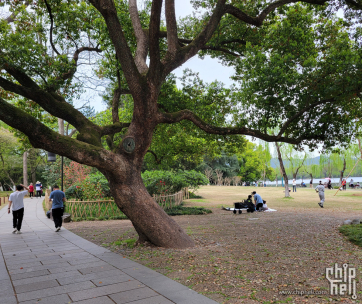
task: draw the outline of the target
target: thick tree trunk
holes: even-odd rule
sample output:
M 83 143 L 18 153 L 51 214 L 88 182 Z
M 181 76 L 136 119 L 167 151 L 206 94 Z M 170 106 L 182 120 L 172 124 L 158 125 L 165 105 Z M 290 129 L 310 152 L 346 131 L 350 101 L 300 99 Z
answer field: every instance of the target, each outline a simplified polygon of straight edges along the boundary
M 278 155 L 278 159 L 280 164 L 280 169 L 282 174 L 284 178 L 285 184 L 285 197 L 290 197 L 288 181 L 288 177 L 286 173 L 283 161 L 280 150 L 279 144 L 277 143 L 275 143 Z
M 23 155 L 23 185 L 27 187 L 28 185 L 28 153 L 26 150 Z
M 144 185 L 141 176 L 141 170 L 144 157 L 148 150 L 152 140 L 153 131 L 156 125 L 155 120 L 157 116 L 157 106 L 156 102 L 152 103 L 152 96 L 140 94 L 140 97 L 134 96 L 134 104 L 142 103 L 142 107 L 135 108 L 133 119 L 131 124 L 120 146 L 119 153 L 114 155 L 103 168 L 98 168 L 105 176 L 109 183 L 112 196 L 120 209 L 131 221 L 139 236 L 138 242 L 141 243 L 148 241 L 157 246 L 169 248 L 186 248 L 194 246 L 194 242 L 182 229 L 155 201 L 150 195 Z M 148 108 L 144 105 L 147 104 Z
M 169 248 L 186 248 L 194 246 L 194 242 L 179 226 L 155 201 L 149 194 L 143 183 L 140 172 L 129 172 L 125 180 L 124 175 L 125 171 L 117 167 L 112 170 L 107 172 L 103 172 L 109 181 L 111 191 L 116 203 L 120 209 L 132 222 L 139 236 L 139 244 L 148 241 L 157 246 Z

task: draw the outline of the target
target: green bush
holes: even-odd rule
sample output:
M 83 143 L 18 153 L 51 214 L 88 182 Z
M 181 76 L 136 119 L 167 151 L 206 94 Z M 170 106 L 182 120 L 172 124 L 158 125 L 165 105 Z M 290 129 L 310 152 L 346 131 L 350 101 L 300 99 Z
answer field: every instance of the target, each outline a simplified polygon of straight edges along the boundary
M 71 198 L 83 200 L 83 193 L 79 186 L 80 185 L 73 185 L 66 189 L 65 194 L 66 198 L 69 199 Z
M 99 184 L 101 188 L 104 195 L 102 196 L 107 197 L 111 197 L 110 189 L 109 184 L 107 180 L 102 173 L 98 171 L 97 173 L 91 174 L 85 180 L 94 185 Z
M 175 172 L 169 171 L 145 171 L 142 175 L 143 180 L 146 187 L 150 195 L 157 194 L 172 194 L 178 192 L 186 187 L 190 187 L 196 189 L 201 185 L 207 185 L 209 181 L 204 174 L 194 171 L 184 171 L 180 170 Z
M 185 207 L 181 205 L 182 206 L 177 206 L 173 208 L 166 210 L 165 210 L 167 214 L 171 216 L 184 215 L 200 215 L 212 213 L 212 211 L 203 207 Z
M 189 198 L 192 199 L 201 199 L 204 197 L 194 194 L 196 193 L 194 193 L 190 191 L 189 192 Z

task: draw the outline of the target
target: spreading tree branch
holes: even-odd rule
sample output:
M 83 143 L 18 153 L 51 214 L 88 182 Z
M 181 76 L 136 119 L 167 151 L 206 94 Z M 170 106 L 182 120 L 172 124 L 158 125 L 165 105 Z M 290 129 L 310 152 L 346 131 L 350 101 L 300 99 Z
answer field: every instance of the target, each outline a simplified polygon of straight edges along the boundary
M 227 13 L 248 24 L 256 26 L 261 26 L 268 14 L 269 14 L 277 8 L 285 4 L 299 2 L 299 0 L 282 0 L 276 1 L 270 4 L 256 17 L 252 17 L 230 4 L 226 4 L 226 0 L 218 0 L 217 3 L 209 20 L 205 26 L 193 41 L 179 51 L 177 56 L 174 56 L 170 61 L 170 58 L 166 58 L 164 62 L 165 67 L 163 73 L 164 77 L 195 55 L 209 42 L 218 26 L 222 17 Z M 320 5 L 322 5 L 329 0 L 303 0 L 302 2 Z
M 296 145 L 302 142 L 303 138 L 293 138 L 283 137 L 279 135 L 269 135 L 262 132 L 244 127 L 219 127 L 213 126 L 207 123 L 200 118 L 189 110 L 183 110 L 178 112 L 172 113 L 159 113 L 159 123 L 175 123 L 179 122 L 183 120 L 188 120 L 194 123 L 197 127 L 210 134 L 227 135 L 233 135 L 237 134 L 242 135 L 248 135 L 254 137 L 256 137 L 268 142 L 275 142 L 280 141 Z
M 77 162 L 91 166 L 94 166 L 107 168 L 107 163 L 106 159 L 112 158 L 112 155 L 108 155 L 110 152 L 96 145 L 92 145 L 60 134 L 47 127 L 36 118 L 12 105 L 0 97 L 0 120 L 23 133 L 28 137 L 30 142 L 33 147 L 43 149 L 64 156 Z M 68 148 L 72 146 L 72 150 Z
M 311 104 L 304 108 L 299 111 L 285 122 L 280 130 L 278 134 L 278 136 L 281 136 L 287 129 L 291 123 L 295 121 L 295 120 L 306 112 L 319 105 L 328 103 L 332 103 L 336 101 L 335 97 L 330 99 L 317 101 L 317 102 Z
M 174 0 L 166 0 L 165 3 L 166 16 L 167 30 L 168 54 L 169 52 L 172 56 L 176 55 L 176 53 L 179 47 L 178 40 L 177 29 L 177 25 L 175 11 L 175 5 Z
M 146 60 L 148 52 L 148 38 L 144 32 L 140 20 L 137 5 L 137 0 L 129 0 L 129 10 L 132 23 L 137 43 L 137 47 L 135 57 L 135 63 L 137 67 L 140 74 L 144 74 L 148 72 L 148 67 L 146 63 Z
M 57 55 L 61 55 L 60 54 L 53 43 L 53 24 L 54 22 L 53 17 L 50 6 L 49 5 L 47 2 L 47 0 L 44 0 L 45 3 L 48 11 L 51 23 L 50 30 L 50 41 L 52 48 Z
M 74 75 L 76 71 L 77 65 L 77 61 L 78 63 L 80 53 L 85 52 L 83 51 L 95 52 L 99 53 L 103 51 L 97 47 L 81 47 L 74 52 L 73 56 L 73 60 L 74 64 L 72 69 L 62 75 L 61 78 L 62 80 L 66 80 L 72 78 Z
M 150 58 L 149 73 L 149 79 L 156 80 L 161 80 L 160 77 L 162 68 L 161 67 L 160 57 L 159 38 L 160 26 L 162 6 L 162 0 L 155 0 L 152 1 L 150 21 L 149 32 L 149 50 L 150 50 L 149 54 Z
M 147 153 L 151 153 L 154 157 L 157 164 L 161 164 L 162 159 L 157 157 L 157 155 L 154 151 L 150 150 L 148 150 Z
M 117 133 L 121 132 L 123 128 L 126 128 L 130 126 L 130 123 L 122 123 L 118 122 L 111 125 L 109 125 L 102 127 L 101 132 L 101 136 L 108 135 L 116 134 Z
M 81 132 L 89 132 L 100 131 L 99 127 L 86 118 L 81 112 L 77 110 L 69 103 L 65 102 L 63 98 L 55 93 L 51 92 L 50 93 L 43 90 L 29 77 L 24 72 L 9 66 L 4 65 L 4 69 L 20 83 L 19 85 L 0 77 L 0 87 L 6 90 L 22 96 L 37 103 L 45 110 L 49 113 L 59 118 L 66 120 Z
M 88 0 L 101 14 L 103 16 L 107 26 L 111 40 L 116 50 L 117 58 L 121 65 L 129 87 L 132 93 L 134 93 L 142 91 L 141 80 L 141 76 L 136 65 L 129 47 L 117 14 L 117 12 L 113 0 Z

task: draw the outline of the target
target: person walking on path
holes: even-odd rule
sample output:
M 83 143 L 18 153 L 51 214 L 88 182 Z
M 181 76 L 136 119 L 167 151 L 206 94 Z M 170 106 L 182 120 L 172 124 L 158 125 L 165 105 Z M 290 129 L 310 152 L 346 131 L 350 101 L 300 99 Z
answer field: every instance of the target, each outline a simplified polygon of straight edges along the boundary
M 294 178 L 292 183 L 293 187 L 293 192 L 297 192 L 296 187 L 297 183 L 296 185 L 296 181 Z
M 55 225 L 56 230 L 54 231 L 56 232 L 60 231 L 62 224 L 62 218 L 64 211 L 64 203 L 66 199 L 63 191 L 59 190 L 59 186 L 58 185 L 54 185 L 53 190 L 50 195 L 49 197 L 49 201 L 52 201 L 52 214 Z
M 21 234 L 21 229 L 24 213 L 24 201 L 23 203 L 24 196 L 28 194 L 29 188 L 21 184 L 16 186 L 16 191 L 11 194 L 9 198 L 8 214 L 10 214 L 10 210 L 12 207 L 13 221 L 13 233 L 20 234 Z M 26 190 L 23 189 L 25 188 Z
M 313 183 L 311 179 L 310 182 L 310 188 L 313 188 Z
M 315 189 L 318 194 L 319 194 L 320 202 L 318 204 L 321 208 L 325 208 L 323 206 L 325 199 L 324 190 L 325 188 L 323 184 L 322 185 L 322 181 L 320 181 L 318 186 Z
M 36 197 L 41 197 L 42 184 L 41 184 L 38 180 L 35 186 L 36 188 Z
M 29 188 L 28 186 L 29 190 L 29 196 L 30 198 L 34 197 L 34 188 L 33 183 L 30 183 Z

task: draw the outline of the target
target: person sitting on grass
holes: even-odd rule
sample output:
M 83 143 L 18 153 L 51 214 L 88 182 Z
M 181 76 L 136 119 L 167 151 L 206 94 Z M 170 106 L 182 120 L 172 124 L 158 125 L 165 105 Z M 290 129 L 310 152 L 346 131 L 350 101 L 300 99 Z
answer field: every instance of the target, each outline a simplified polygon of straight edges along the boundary
M 256 211 L 255 210 L 255 206 L 252 201 L 252 196 L 250 195 L 249 194 L 248 198 L 241 203 L 233 203 L 235 204 L 235 208 L 226 208 L 222 206 L 221 209 L 224 210 L 229 211 L 233 211 L 235 214 L 236 212 L 236 210 L 245 209 L 247 209 L 247 213 Z M 241 213 L 240 211 L 239 213 Z
M 250 209 L 254 211 L 255 211 L 255 206 L 253 202 L 252 201 L 252 195 L 248 195 L 248 197 L 246 201 L 245 202 L 247 205 L 249 210 Z

